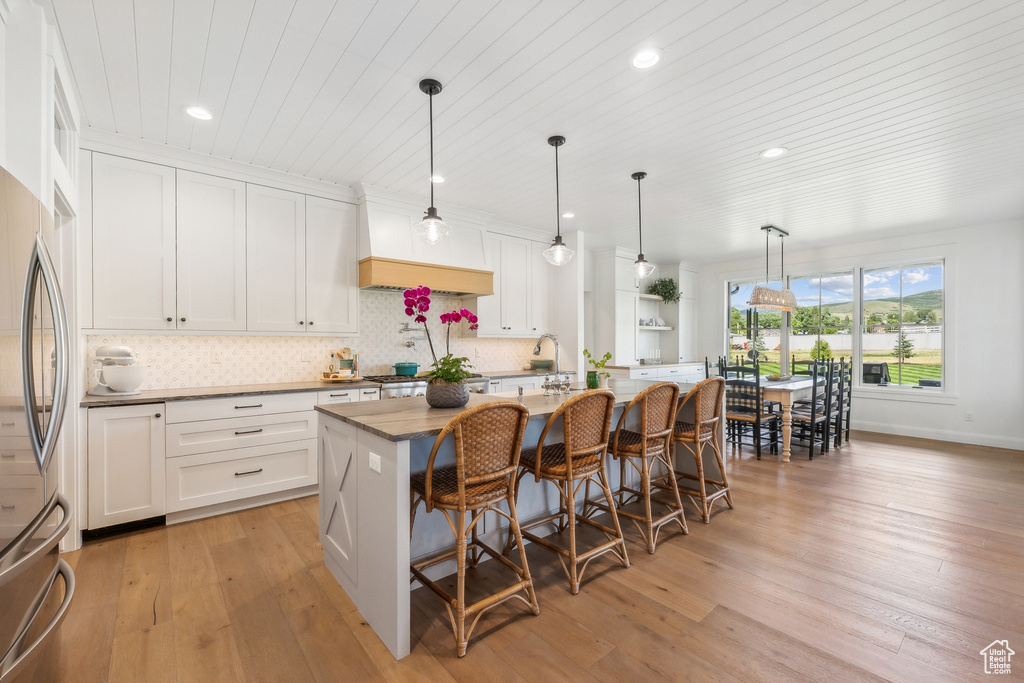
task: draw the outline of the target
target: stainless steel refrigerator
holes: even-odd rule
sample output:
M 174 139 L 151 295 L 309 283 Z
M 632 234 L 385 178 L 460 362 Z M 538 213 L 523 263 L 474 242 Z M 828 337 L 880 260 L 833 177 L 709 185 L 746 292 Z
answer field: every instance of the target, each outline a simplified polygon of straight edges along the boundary
M 60 558 L 58 544 L 70 524 L 70 505 L 58 491 L 58 464 L 55 457 L 68 390 L 69 341 L 66 316 L 57 277 L 46 246 L 46 226 L 53 226 L 46 208 L 6 170 L 0 168 L 0 683 L 56 681 L 60 643 L 59 629 L 74 594 L 74 576 L 68 564 Z

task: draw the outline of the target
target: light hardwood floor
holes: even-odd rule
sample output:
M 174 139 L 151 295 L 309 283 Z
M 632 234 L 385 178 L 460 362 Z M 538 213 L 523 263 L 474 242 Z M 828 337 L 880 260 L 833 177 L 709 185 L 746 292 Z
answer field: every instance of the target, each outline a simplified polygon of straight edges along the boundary
M 458 660 L 440 601 L 422 589 L 413 594 L 413 654 L 399 662 L 391 657 L 323 566 L 317 544 L 315 497 L 96 542 L 66 556 L 78 576 L 78 592 L 63 631 L 62 680 L 84 683 L 95 681 L 402 681 L 605 680 L 856 681 L 860 680 L 959 681 L 985 678 L 979 650 L 998 638 L 1024 653 L 1024 453 L 856 433 L 853 443 L 809 463 L 801 453 L 786 467 L 771 458 L 758 462 L 748 450 L 727 454 L 736 509 L 717 511 L 708 526 L 688 507 L 689 537 L 669 531 L 652 556 L 645 553 L 635 530 L 627 528 L 632 569 L 623 569 L 610 558 L 594 561 L 579 595 L 573 597 L 554 557 L 534 547 L 529 554 L 542 612 L 535 617 L 508 603 L 484 617 L 464 659 Z M 493 561 L 470 573 L 483 586 L 505 579 Z M 1024 654 L 1012 664 L 1018 677 L 1024 672 Z

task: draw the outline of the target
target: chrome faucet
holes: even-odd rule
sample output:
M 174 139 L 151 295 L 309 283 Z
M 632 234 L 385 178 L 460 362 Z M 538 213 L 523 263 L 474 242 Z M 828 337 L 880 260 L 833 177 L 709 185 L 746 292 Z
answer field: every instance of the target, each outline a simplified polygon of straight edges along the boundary
M 553 342 L 555 350 L 555 366 L 554 370 L 556 379 L 559 373 L 559 344 L 555 335 L 549 333 L 545 333 L 540 336 L 533 351 L 533 355 L 539 356 L 541 351 L 541 344 L 545 338 L 549 339 Z

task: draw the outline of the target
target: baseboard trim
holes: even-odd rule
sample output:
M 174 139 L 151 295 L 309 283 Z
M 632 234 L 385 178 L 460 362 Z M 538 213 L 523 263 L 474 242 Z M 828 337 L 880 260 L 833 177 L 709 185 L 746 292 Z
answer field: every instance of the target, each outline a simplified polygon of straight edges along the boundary
M 309 486 L 281 491 L 233 501 L 170 513 L 166 514 L 166 523 L 170 525 L 242 510 L 288 500 L 304 497 L 318 493 L 318 485 L 314 484 Z
M 930 427 L 916 427 L 903 425 L 895 426 L 890 424 L 874 422 L 855 422 L 851 427 L 856 431 L 860 431 L 941 441 L 1015 450 L 1024 450 L 1024 438 L 1017 438 L 985 435 L 976 433 L 937 429 Z

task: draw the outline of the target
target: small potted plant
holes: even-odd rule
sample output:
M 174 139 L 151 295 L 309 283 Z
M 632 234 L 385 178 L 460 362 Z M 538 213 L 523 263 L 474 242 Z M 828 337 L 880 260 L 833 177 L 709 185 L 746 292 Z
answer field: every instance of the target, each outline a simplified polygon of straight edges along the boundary
M 601 359 L 595 359 L 587 349 L 583 349 L 583 354 L 589 363 L 595 367 L 595 370 L 587 370 L 587 388 L 607 387 L 610 374 L 604 370 L 606 363 L 610 360 L 612 356 L 611 352 L 607 352 Z
M 680 295 L 676 282 L 671 278 L 658 278 L 649 284 L 648 289 L 649 294 L 660 296 L 665 303 L 675 303 L 679 301 Z
M 405 312 L 409 316 L 413 316 L 415 322 L 423 324 L 428 343 L 433 357 L 432 370 L 418 374 L 429 377 L 426 393 L 427 404 L 436 408 L 451 408 L 465 406 L 469 398 L 469 390 L 464 381 L 473 375 L 468 369 L 472 367 L 467 357 L 455 357 L 450 350 L 450 330 L 452 324 L 467 320 L 472 331 L 478 328 L 478 317 L 466 308 L 441 314 L 439 318 L 445 326 L 446 355 L 438 360 L 433 346 L 425 314 L 430 308 L 430 288 L 422 286 L 404 291 Z

